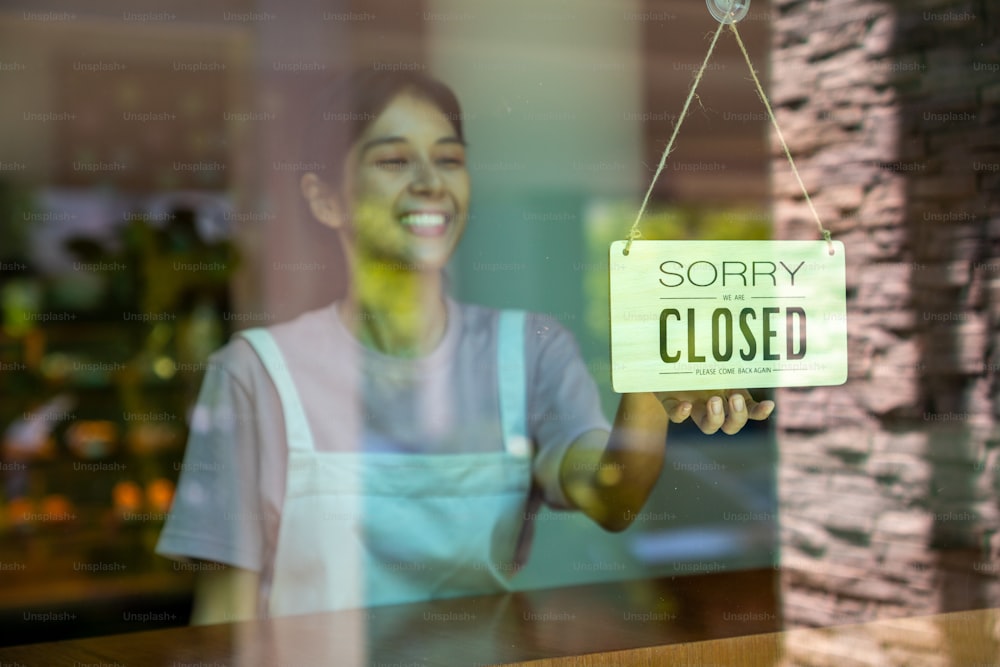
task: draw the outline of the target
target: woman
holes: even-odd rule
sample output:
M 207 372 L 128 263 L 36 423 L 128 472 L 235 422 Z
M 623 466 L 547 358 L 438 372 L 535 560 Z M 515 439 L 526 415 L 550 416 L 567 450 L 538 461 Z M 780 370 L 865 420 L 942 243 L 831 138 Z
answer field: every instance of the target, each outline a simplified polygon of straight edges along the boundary
M 301 191 L 313 217 L 341 235 L 351 284 L 343 300 L 270 329 L 244 332 L 217 354 L 203 384 L 174 506 L 158 546 L 159 553 L 197 558 L 200 571 L 192 622 L 200 623 L 502 591 L 526 555 L 531 533 L 528 508 L 538 502 L 580 510 L 608 530 L 621 531 L 640 510 L 662 468 L 667 424 L 692 417 L 705 433 L 740 431 L 748 419 L 766 419 L 774 404 L 755 402 L 746 391 L 624 395 L 611 429 L 601 414 L 596 390 L 569 334 L 550 318 L 456 303 L 446 295 L 443 271 L 466 226 L 470 193 L 460 109 L 451 90 L 420 74 L 363 71 L 339 81 L 321 108 L 308 162 L 329 168 L 301 176 Z

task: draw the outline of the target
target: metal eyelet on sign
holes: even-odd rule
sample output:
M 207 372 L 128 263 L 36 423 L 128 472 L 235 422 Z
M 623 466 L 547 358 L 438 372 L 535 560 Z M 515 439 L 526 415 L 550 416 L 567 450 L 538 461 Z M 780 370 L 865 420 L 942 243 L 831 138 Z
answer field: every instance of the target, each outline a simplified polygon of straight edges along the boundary
M 750 0 L 706 0 L 709 11 L 716 20 L 722 23 L 727 24 L 738 22 L 746 16 L 749 10 Z

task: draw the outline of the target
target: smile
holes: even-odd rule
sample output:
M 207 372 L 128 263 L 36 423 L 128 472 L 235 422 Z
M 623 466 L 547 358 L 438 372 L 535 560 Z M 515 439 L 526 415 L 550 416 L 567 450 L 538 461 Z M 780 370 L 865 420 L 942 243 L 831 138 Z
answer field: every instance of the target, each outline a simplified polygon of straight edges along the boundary
M 439 212 L 416 212 L 403 215 L 400 219 L 401 224 L 416 235 L 427 237 L 439 236 L 445 233 L 451 216 L 447 214 Z

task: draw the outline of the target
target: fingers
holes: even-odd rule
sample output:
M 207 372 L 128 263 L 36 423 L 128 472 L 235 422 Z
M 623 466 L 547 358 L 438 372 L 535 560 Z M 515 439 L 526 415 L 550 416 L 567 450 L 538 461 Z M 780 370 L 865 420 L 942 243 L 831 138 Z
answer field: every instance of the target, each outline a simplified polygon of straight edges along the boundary
M 756 402 L 746 389 L 739 389 L 728 392 L 696 392 L 701 395 L 663 397 L 662 403 L 671 422 L 679 423 L 690 417 L 704 434 L 713 434 L 719 431 L 731 435 L 737 433 L 744 428 L 748 420 L 765 420 L 770 416 L 776 405 L 770 400 Z
M 724 433 L 730 435 L 735 434 L 742 430 L 749 419 L 760 420 L 766 419 L 774 409 L 774 401 L 764 401 L 759 403 L 755 402 L 746 390 L 738 390 L 729 394 L 727 398 L 718 395 L 710 397 L 706 402 L 704 410 L 695 409 L 695 421 L 704 434 L 712 434 L 720 430 Z
M 775 402 L 768 400 L 756 402 L 746 389 L 734 390 L 733 394 L 739 393 L 743 398 L 747 406 L 748 418 L 755 421 L 766 420 L 771 414 L 775 407 Z
M 682 422 L 690 416 L 692 407 L 690 402 L 670 398 L 663 401 L 663 405 L 671 422 L 676 423 Z
M 720 429 L 725 433 L 731 435 L 740 431 L 745 425 L 749 417 L 748 408 L 747 403 L 743 395 L 737 392 L 732 394 L 728 398 L 728 408 L 726 418 Z
M 726 418 L 723 400 L 720 396 L 712 396 L 702 404 L 696 405 L 693 411 L 695 421 L 702 432 L 706 434 L 713 434 L 721 428 L 725 422 Z
M 757 403 L 755 402 L 750 411 L 750 419 L 757 420 L 766 420 L 772 413 L 775 407 L 775 402 L 768 400 Z

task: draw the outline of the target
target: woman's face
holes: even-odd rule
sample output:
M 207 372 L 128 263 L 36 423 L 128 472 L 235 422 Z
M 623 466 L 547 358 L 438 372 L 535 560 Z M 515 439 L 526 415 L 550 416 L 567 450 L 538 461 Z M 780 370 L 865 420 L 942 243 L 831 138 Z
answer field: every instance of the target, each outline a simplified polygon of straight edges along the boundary
M 470 182 L 465 159 L 465 148 L 448 118 L 433 104 L 409 93 L 400 93 L 362 133 L 347 156 L 342 194 L 347 234 L 357 260 L 361 262 L 386 262 L 410 270 L 431 270 L 444 268 L 465 228 L 470 192 Z

